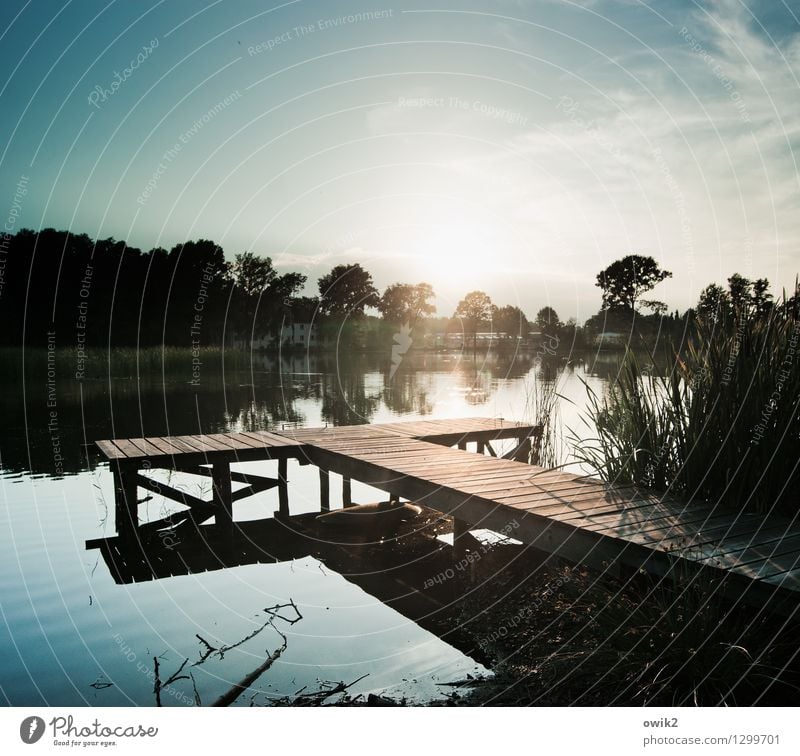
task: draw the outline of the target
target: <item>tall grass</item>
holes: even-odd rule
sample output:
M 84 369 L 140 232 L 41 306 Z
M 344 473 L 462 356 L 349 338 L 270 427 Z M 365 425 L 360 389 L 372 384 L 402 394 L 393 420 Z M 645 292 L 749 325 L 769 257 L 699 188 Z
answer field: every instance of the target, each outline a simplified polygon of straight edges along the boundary
M 658 375 L 640 365 L 633 353 L 626 354 L 618 379 L 602 398 L 588 387 L 588 426 L 597 432 L 587 440 L 572 434 L 577 457 L 595 468 L 604 480 L 620 484 L 629 483 L 720 503 L 731 508 L 762 513 L 779 510 L 792 515 L 797 514 L 800 453 L 800 321 L 795 310 L 784 305 L 776 305 L 768 315 L 757 316 L 740 313 L 722 324 L 698 319 L 683 351 L 677 354 L 668 375 Z
M 542 428 L 538 448 L 534 449 L 531 462 L 548 469 L 560 465 L 565 455 L 564 444 L 559 413 L 559 404 L 558 381 L 563 368 L 555 369 L 542 367 L 540 374 L 535 376 L 526 386 L 525 394 L 526 402 L 522 415 L 533 425 Z

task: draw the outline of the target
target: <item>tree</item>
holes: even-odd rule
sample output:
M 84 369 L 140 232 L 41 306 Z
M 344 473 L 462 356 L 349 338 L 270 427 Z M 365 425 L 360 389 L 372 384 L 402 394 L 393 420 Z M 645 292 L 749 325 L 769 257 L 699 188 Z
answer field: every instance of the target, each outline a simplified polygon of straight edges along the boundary
M 492 322 L 494 329 L 497 333 L 503 333 L 512 338 L 525 337 L 530 329 L 529 323 L 524 313 L 518 306 L 507 305 L 501 308 L 495 307 L 492 308 Z
M 240 333 L 252 332 L 261 335 L 275 329 L 286 311 L 286 307 L 291 297 L 302 287 L 307 277 L 294 271 L 282 275 L 278 273 L 269 257 L 261 258 L 248 251 L 236 255 L 231 271 L 235 301 L 233 320 L 235 330 Z
M 454 317 L 460 320 L 464 333 L 472 335 L 474 349 L 476 346 L 476 336 L 478 328 L 483 324 L 489 321 L 492 313 L 492 303 L 490 297 L 482 291 L 474 291 L 469 293 L 458 303 Z
M 728 286 L 730 299 L 734 312 L 739 313 L 746 313 L 750 309 L 752 294 L 752 281 L 735 272 L 728 280 Z
M 395 324 L 412 324 L 421 316 L 429 316 L 435 313 L 435 306 L 428 301 L 435 296 L 432 286 L 426 283 L 420 283 L 415 285 L 396 283 L 389 286 L 384 292 L 377 306 L 384 319 Z
M 542 333 L 549 335 L 555 335 L 563 326 L 556 311 L 551 306 L 545 306 L 539 310 L 536 316 L 536 323 Z
M 766 317 L 769 313 L 773 306 L 773 296 L 768 292 L 769 284 L 767 278 L 762 279 L 757 279 L 753 282 L 752 297 L 753 310 L 756 316 L 760 318 Z
M 628 255 L 613 263 L 597 275 L 597 286 L 603 290 L 602 301 L 602 310 L 621 310 L 631 313 L 635 312 L 636 303 L 641 295 L 653 289 L 658 283 L 672 276 L 671 272 L 661 269 L 651 256 Z
M 703 289 L 700 295 L 696 309 L 697 314 L 702 317 L 710 320 L 715 321 L 727 318 L 730 314 L 731 310 L 731 303 L 729 294 L 719 284 L 710 284 Z
M 346 315 L 357 317 L 362 316 L 366 307 L 377 307 L 380 300 L 371 275 L 357 263 L 338 265 L 329 273 L 318 280 L 318 284 L 320 295 L 320 308 L 324 314 L 341 316 Z

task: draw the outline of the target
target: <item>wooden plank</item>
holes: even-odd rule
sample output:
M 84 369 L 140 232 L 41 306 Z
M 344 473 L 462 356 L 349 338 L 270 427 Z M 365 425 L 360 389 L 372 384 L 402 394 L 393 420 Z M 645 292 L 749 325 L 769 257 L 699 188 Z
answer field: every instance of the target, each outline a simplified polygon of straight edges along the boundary
M 273 488 L 279 485 L 278 479 L 261 478 L 257 480 L 254 480 L 246 486 L 233 492 L 231 499 L 234 503 L 243 499 Z
M 237 445 L 236 448 L 245 449 L 253 449 L 264 448 L 264 444 L 244 433 L 231 433 L 220 434 L 224 437 L 230 439 L 231 442 Z
M 144 488 L 164 497 L 175 501 L 186 506 L 191 507 L 197 506 L 202 507 L 208 504 L 201 499 L 173 487 L 165 483 L 152 479 L 140 474 L 136 476 L 137 486 Z
M 763 579 L 766 583 L 787 589 L 800 592 L 800 567 L 783 572 L 768 576 Z
M 233 441 L 220 434 L 198 434 L 198 438 L 206 444 L 220 451 L 235 451 L 237 448 Z M 241 448 L 241 444 L 237 447 Z
M 179 442 L 194 450 L 194 453 L 204 454 L 215 450 L 200 441 L 196 436 L 182 435 L 180 436 L 170 437 L 173 442 Z
M 142 456 L 149 457 L 159 457 L 164 455 L 164 452 L 159 448 L 146 439 L 142 438 L 132 438 L 127 440 L 140 449 Z
M 144 456 L 141 449 L 127 439 L 114 439 L 113 442 L 124 455 L 128 458 L 139 458 Z
M 100 440 L 95 442 L 96 445 L 108 460 L 122 459 L 126 458 L 126 454 L 110 440 Z
M 173 447 L 179 450 L 181 454 L 193 454 L 198 453 L 198 450 L 194 447 L 188 444 L 179 437 L 169 436 L 171 437 L 165 437 Z
M 181 456 L 185 451 L 169 437 L 148 437 L 148 441 L 149 441 L 159 448 L 166 454 L 172 456 Z

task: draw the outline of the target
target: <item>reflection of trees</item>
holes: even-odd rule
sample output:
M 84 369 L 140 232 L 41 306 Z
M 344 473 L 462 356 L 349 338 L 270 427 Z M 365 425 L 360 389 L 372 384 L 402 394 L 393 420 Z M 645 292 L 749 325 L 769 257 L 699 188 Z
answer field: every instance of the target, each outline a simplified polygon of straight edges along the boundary
M 370 422 L 376 411 L 380 402 L 380 389 L 376 385 L 372 391 L 367 390 L 367 373 L 335 373 L 322 375 L 319 387 L 321 394 L 321 413 L 324 420 L 334 425 L 352 425 Z
M 427 415 L 433 411 L 433 406 L 428 397 L 428 373 L 414 372 L 396 373 L 390 381 L 387 374 L 384 379 L 383 400 L 387 408 L 398 414 L 412 414 Z
M 306 382 L 260 370 L 221 374 L 203 373 L 200 385 L 192 386 L 186 380 L 164 377 L 159 373 L 142 374 L 138 381 L 135 377 L 74 381 L 59 370 L 55 384 L 54 407 L 47 405 L 51 398 L 41 377 L 47 375 L 45 366 L 29 364 L 26 382 L 2 380 L 0 394 L 0 459 L 5 472 L 30 471 L 43 474 L 76 473 L 87 467 L 87 453 L 91 460 L 100 459 L 93 443 L 96 439 L 194 434 L 225 431 L 240 426 L 250 430 L 274 427 L 282 422 L 304 422 L 304 417 L 296 407 L 297 400 L 311 393 Z M 63 459 L 56 465 L 55 448 Z

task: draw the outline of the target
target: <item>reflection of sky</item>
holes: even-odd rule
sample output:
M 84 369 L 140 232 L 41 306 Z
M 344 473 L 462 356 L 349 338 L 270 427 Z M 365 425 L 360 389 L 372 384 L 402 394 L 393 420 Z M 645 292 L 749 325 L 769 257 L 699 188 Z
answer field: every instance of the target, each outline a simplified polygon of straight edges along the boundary
M 27 195 L 21 198 L 19 225 L 68 227 L 94 236 L 124 238 L 144 248 L 200 237 L 214 238 L 231 254 L 249 249 L 308 273 L 311 284 L 336 262 L 358 260 L 372 271 L 380 288 L 396 280 L 431 280 L 439 295 L 440 312 L 449 315 L 462 293 L 479 285 L 500 302 L 519 303 L 529 315 L 548 302 L 563 316 L 583 320 L 600 305 L 593 276 L 614 258 L 631 251 L 654 255 L 675 276 L 658 288 L 659 298 L 682 309 L 694 302 L 701 286 L 737 271 L 790 288 L 798 266 L 797 166 L 793 154 L 798 126 L 798 20 L 785 5 L 761 0 L 746 7 L 736 0 L 643 4 L 605 0 L 573 3 L 465 0 L 432 12 L 415 0 L 375 20 L 347 20 L 348 14 L 379 9 L 372 3 L 293 2 L 265 11 L 263 3 L 214 1 L 126 3 L 9 0 L 0 8 L 3 119 L 0 128 L 3 219 L 21 175 L 28 177 Z M 159 43 L 112 94 L 113 80 L 153 39 Z M 110 93 L 95 107 L 87 99 L 97 87 Z M 162 164 L 155 186 L 144 191 Z
M 3 608 L 0 642 L 4 656 L 0 685 L 12 705 L 126 705 L 131 703 L 153 705 L 153 655 L 160 655 L 162 679 L 169 677 L 187 656 L 196 661 L 201 650 L 195 632 L 213 643 L 235 643 L 265 622 L 264 608 L 293 599 L 305 618 L 289 629 L 277 622 L 289 639 L 286 654 L 262 678 L 258 687 L 267 696 L 289 696 L 305 685 L 315 691 L 319 680 L 350 682 L 369 672 L 353 693 L 390 688 L 392 693 L 430 698 L 441 692 L 435 683 L 456 680 L 482 669 L 460 652 L 310 557 L 273 565 L 255 565 L 121 586 L 115 584 L 97 550 L 85 551 L 84 539 L 101 536 L 98 484 L 106 501 L 112 501 L 111 475 L 106 468 L 59 481 L 25 479 L 15 486 L 4 480 L 6 499 L 0 558 L 0 592 Z M 275 650 L 282 641 L 269 627 L 241 648 L 193 670 L 206 705 L 263 662 L 265 650 Z M 163 705 L 192 704 L 192 685 L 183 681 L 171 687 L 179 696 L 162 693 Z M 292 465 L 293 485 L 310 498 L 311 476 Z M 115 684 L 99 690 L 90 686 L 97 681 Z M 249 705 L 249 693 L 240 703 Z

